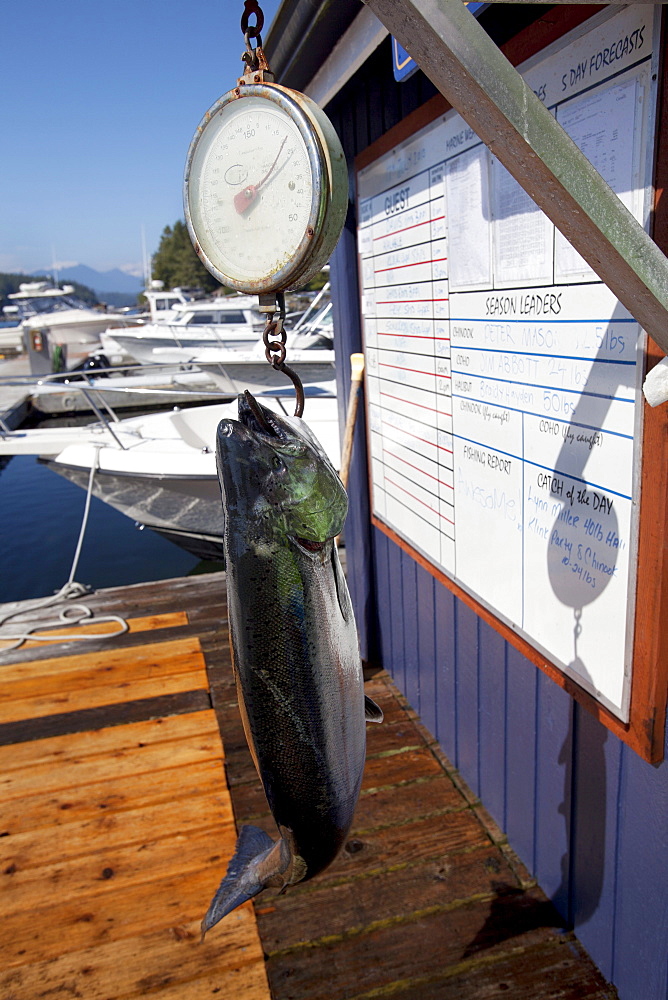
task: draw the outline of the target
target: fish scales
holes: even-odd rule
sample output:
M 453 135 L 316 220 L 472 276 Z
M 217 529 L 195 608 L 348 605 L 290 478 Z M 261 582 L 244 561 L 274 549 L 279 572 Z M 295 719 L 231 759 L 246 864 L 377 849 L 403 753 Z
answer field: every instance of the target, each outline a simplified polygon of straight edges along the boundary
M 263 555 L 266 570 L 259 577 L 254 567 L 257 557 L 250 553 L 228 563 L 228 601 L 234 665 L 245 710 L 245 728 L 276 824 L 289 827 L 301 845 L 311 875 L 326 865 L 344 840 L 358 796 L 365 755 L 364 712 L 357 641 L 347 589 L 344 593 L 347 622 L 342 613 L 333 562 L 339 560 L 331 541 L 323 552 L 294 552 L 294 545 L 277 543 Z M 323 815 L 330 819 L 325 828 Z
M 278 416 L 261 406 L 248 393 L 239 398 L 239 421 L 225 420 L 219 425 L 217 456 L 226 523 L 225 540 L 229 624 L 233 663 L 244 730 L 280 836 L 276 842 L 260 829 L 248 825 L 241 829 L 234 857 L 202 923 L 203 934 L 233 908 L 270 885 L 280 889 L 312 877 L 332 862 L 346 841 L 361 785 L 366 749 L 365 717 L 381 722 L 382 712 L 364 697 L 362 670 L 353 611 L 334 540 L 342 529 L 347 510 L 346 492 L 318 441 L 303 420 Z

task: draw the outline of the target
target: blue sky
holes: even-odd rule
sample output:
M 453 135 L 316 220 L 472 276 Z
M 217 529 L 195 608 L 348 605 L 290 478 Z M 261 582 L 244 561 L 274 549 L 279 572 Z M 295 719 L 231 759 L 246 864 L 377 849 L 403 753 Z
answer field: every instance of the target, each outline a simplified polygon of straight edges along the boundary
M 182 176 L 189 143 L 203 114 L 241 75 L 244 41 L 240 28 L 243 0 L 220 0 L 216 4 L 199 0 L 117 0 L 112 4 L 95 0 L 69 0 L 64 4 L 35 0 L 31 4 L 9 3 L 3 7 L 0 76 L 0 271 L 31 271 L 52 264 L 52 252 L 57 263 L 83 263 L 102 271 L 115 267 L 141 271 L 143 226 L 148 253 L 156 251 L 163 228 L 182 217 Z M 260 0 L 265 16 L 265 38 L 280 0 Z

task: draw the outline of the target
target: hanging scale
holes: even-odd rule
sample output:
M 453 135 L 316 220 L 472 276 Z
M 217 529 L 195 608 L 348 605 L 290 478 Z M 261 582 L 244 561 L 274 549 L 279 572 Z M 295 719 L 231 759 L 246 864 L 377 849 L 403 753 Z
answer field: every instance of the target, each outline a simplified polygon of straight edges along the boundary
M 348 179 L 345 157 L 334 128 L 320 108 L 305 95 L 275 83 L 262 48 L 263 13 L 256 0 L 246 0 L 240 26 L 245 37 L 244 74 L 231 89 L 209 109 L 199 125 L 189 149 L 184 180 L 184 203 L 186 222 L 195 250 L 211 274 L 227 287 L 259 296 L 260 311 L 268 316 L 263 336 L 266 360 L 291 378 L 297 392 L 296 416 L 302 416 L 304 397 L 299 377 L 286 365 L 285 292 L 304 287 L 327 262 L 341 234 L 348 203 Z

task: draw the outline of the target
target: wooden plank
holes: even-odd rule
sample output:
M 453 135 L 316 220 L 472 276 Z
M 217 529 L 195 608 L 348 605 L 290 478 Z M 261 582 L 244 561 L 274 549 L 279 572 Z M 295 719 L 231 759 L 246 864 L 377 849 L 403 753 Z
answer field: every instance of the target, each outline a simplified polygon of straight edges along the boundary
M 3 700 L 19 700 L 44 690 L 57 690 L 58 685 L 82 686 L 88 684 L 96 675 L 112 673 L 120 679 L 126 679 L 134 675 L 143 676 L 159 675 L 171 667 L 175 673 L 204 669 L 199 642 L 194 636 L 169 641 L 146 643 L 131 650 L 105 649 L 95 653 L 94 661 L 87 653 L 31 660 L 27 663 L 5 665 L 0 673 L 0 695 Z
M 456 601 L 452 593 L 438 585 L 435 589 L 435 615 L 436 653 L 434 665 L 437 675 L 436 682 L 438 697 L 436 708 L 437 729 L 435 734 L 438 738 L 440 744 L 451 761 L 455 761 L 457 732 L 456 719 L 456 708 L 457 702 L 456 689 L 455 628 L 455 613 Z
M 137 647 L 131 651 L 104 650 L 93 657 L 84 655 L 35 661 L 21 678 L 12 675 L 19 665 L 7 666 L 10 676 L 0 676 L 0 722 L 4 723 L 134 700 L 207 687 L 205 664 L 198 641 L 191 638 Z
M 350 847 L 344 850 L 331 867 L 318 876 L 319 885 L 332 884 L 391 868 L 395 870 L 420 860 L 432 860 L 457 851 L 462 851 L 488 845 L 489 841 L 478 821 L 469 810 L 442 816 L 432 816 L 390 827 L 357 832 L 354 825 L 348 842 Z M 303 891 L 309 891 L 308 883 L 303 886 L 295 886 L 291 891 L 294 896 Z
M 418 663 L 419 677 L 419 695 L 417 708 L 422 722 L 430 732 L 435 735 L 437 728 L 436 708 L 437 702 L 437 680 L 433 665 L 435 661 L 435 621 L 434 594 L 435 582 L 433 577 L 416 563 L 417 585 L 417 632 L 419 651 Z
M 130 722 L 205 710 L 211 707 L 211 700 L 207 689 L 178 692 L 109 705 L 56 714 L 35 719 L 31 718 L 0 724 L 0 745 L 13 745 L 64 734 L 89 731 L 101 728 L 126 724 Z
M 169 628 L 188 624 L 188 615 L 184 612 L 180 611 L 126 619 L 129 634 L 137 633 L 165 628 Z M 98 636 L 106 634 L 115 635 L 118 629 L 118 623 L 112 622 L 99 622 L 94 620 L 81 625 L 57 626 L 53 628 L 35 630 L 34 635 L 52 637 L 74 635 L 86 637 L 94 635 Z M 26 617 L 23 621 L 16 622 L 12 621 L 5 626 L 6 630 L 21 632 L 24 625 L 34 623 Z M 21 649 L 29 649 L 38 647 L 44 650 L 46 643 L 31 639 L 24 642 Z M 9 641 L 5 642 L 0 638 L 0 654 L 10 645 Z M 40 617 L 44 617 L 43 610 Z M 106 614 L 110 613 L 107 609 Z
M 70 995 L 112 1000 L 149 994 L 159 1000 L 203 1000 L 217 994 L 269 1000 L 263 956 L 250 904 L 233 913 L 216 927 L 216 941 L 199 944 L 199 922 L 233 852 L 237 834 L 224 778 L 223 753 L 215 714 L 211 709 L 192 711 L 200 697 L 207 699 L 205 662 L 197 640 L 181 640 L 138 647 L 140 668 L 130 662 L 135 650 L 104 650 L 100 657 L 55 657 L 7 668 L 0 678 L 0 692 L 6 696 L 10 684 L 33 687 L 32 698 L 6 698 L 11 709 L 39 705 L 44 687 L 57 694 L 58 670 L 86 711 L 26 720 L 25 737 L 78 716 L 78 726 L 111 716 L 116 725 L 0 746 L 2 825 L 0 832 L 0 892 L 5 900 L 0 936 L 3 956 L 0 995 L 15 1000 L 32 1000 L 39 995 Z M 128 678 L 133 694 L 144 684 L 169 684 L 174 675 L 191 686 L 196 676 L 203 688 L 174 699 L 96 706 L 109 698 L 109 675 L 120 691 Z M 122 715 L 159 709 L 190 709 L 187 714 L 124 723 Z
M 390 756 L 382 753 L 378 756 L 368 756 L 363 779 L 363 789 L 381 787 L 415 780 L 416 778 L 433 777 L 441 773 L 441 766 L 428 748 L 423 746 L 392 752 Z M 255 767 L 249 754 L 244 751 L 228 761 L 227 774 L 230 787 L 235 787 L 240 784 L 259 781 Z
M 578 749 L 572 763 L 572 790 L 569 832 L 570 896 L 568 914 L 584 946 L 597 956 L 597 964 L 605 976 L 612 977 L 616 960 L 615 932 L 617 921 L 615 910 L 618 898 L 617 837 L 620 820 L 620 805 L 618 799 L 619 774 L 622 745 L 619 741 L 610 739 L 606 728 L 577 705 L 574 714 L 573 746 Z M 662 908 L 660 903 L 654 921 L 656 927 Z
M 46 901 L 29 911 L 13 911 L 9 906 L 3 914 L 1 935 L 3 944 L 2 967 L 7 969 L 13 966 L 53 960 L 64 952 L 64 942 L 69 953 L 110 941 L 139 936 L 159 929 L 191 922 L 202 918 L 216 882 L 209 865 L 184 876 L 180 873 L 151 881 L 149 889 L 146 884 L 126 887 L 122 893 L 108 893 L 103 896 L 80 896 L 75 899 Z M 146 901 L 150 892 L 150 906 Z
M 298 884 L 290 888 L 290 897 L 295 903 L 300 895 L 308 896 L 316 886 L 327 887 L 346 882 L 364 880 L 374 874 L 386 871 L 396 871 L 426 861 L 441 859 L 450 854 L 466 853 L 481 847 L 490 847 L 491 841 L 470 809 L 445 815 L 428 816 L 409 822 L 371 829 L 358 830 L 354 824 L 344 849 L 331 866 L 317 876 L 317 881 Z M 256 818 L 256 825 L 276 838 L 276 827 L 271 814 Z M 225 873 L 221 869 L 220 878 Z
M 220 775 L 218 793 L 211 792 L 206 796 L 199 795 L 186 798 L 180 795 L 178 787 L 174 789 L 174 798 L 170 801 L 153 804 L 142 802 L 140 806 L 119 811 L 115 808 L 99 811 L 98 816 L 79 819 L 71 817 L 70 822 L 60 827 L 57 850 L 58 864 L 63 864 L 74 858 L 102 851 L 107 852 L 200 829 L 209 829 L 217 826 L 228 827 L 234 823 L 231 802 Z M 0 869 L 5 870 L 11 866 L 15 873 L 48 866 L 54 857 L 54 834 L 49 826 L 0 837 Z M 109 769 L 113 774 L 113 760 Z
M 405 674 L 403 625 L 400 614 L 390 616 L 389 626 L 391 655 L 389 660 L 384 664 L 401 690 L 405 693 Z M 389 593 L 389 609 L 403 608 L 403 585 L 402 562 L 404 555 L 402 551 L 394 546 L 390 546 L 388 553 Z
M 495 820 L 503 827 L 505 820 L 505 806 L 504 755 L 497 750 L 505 745 L 506 683 L 505 654 L 505 642 L 499 634 L 482 622 L 479 629 L 479 760 L 480 782 L 478 794 Z
M 100 706 L 125 704 L 130 700 L 139 700 L 204 689 L 206 685 L 201 676 L 194 679 L 189 671 L 188 673 L 172 674 L 162 677 L 131 681 L 124 680 L 117 683 L 101 684 L 97 687 L 76 688 L 48 695 L 31 697 L 23 701 L 14 701 L 10 706 L 3 706 L 4 711 L 0 710 L 0 717 L 4 723 L 14 715 L 18 720 L 64 714 L 64 710 L 68 712 L 74 712 Z
M 479 795 L 479 716 L 478 712 L 479 682 L 478 670 L 479 664 L 479 637 L 482 624 L 472 610 L 459 601 L 456 607 L 456 649 L 457 681 L 456 685 L 457 753 L 453 762 L 475 794 Z
M 606 850 L 609 862 L 615 869 L 618 914 L 634 914 L 632 925 L 623 919 L 618 919 L 613 941 L 615 981 L 622 996 L 660 997 L 666 986 L 665 943 L 668 939 L 668 907 L 666 903 L 666 873 L 668 869 L 668 768 L 665 762 L 658 768 L 650 767 L 623 746 L 617 788 L 609 782 L 608 807 L 617 808 L 618 840 L 614 856 Z
M 517 1000 L 617 1000 L 616 991 L 606 983 L 573 938 L 569 935 L 562 937 L 552 937 L 531 947 L 518 947 L 503 955 L 480 956 L 443 969 L 432 976 L 417 977 L 411 981 L 401 983 L 391 994 L 393 1000 L 442 1000 L 446 997 L 482 1000 L 497 1000 L 500 994 Z M 363 1000 L 358 993 L 352 1000 Z
M 173 986 L 162 986 L 158 994 L 153 994 L 159 1000 L 210 1000 L 226 990 L 225 997 L 238 997 L 244 1000 L 271 1000 L 262 956 L 257 956 L 254 962 L 236 967 L 228 960 L 223 969 L 215 970 L 215 964 L 220 965 L 220 961 L 214 964 L 214 970 L 186 983 L 178 983 Z
M 410 705 L 417 711 L 419 707 L 420 698 L 418 649 L 419 647 L 417 585 L 416 564 L 413 560 L 402 558 L 401 568 L 402 574 L 402 611 L 406 625 L 403 638 L 403 664 L 404 672 L 402 690 Z
M 507 647 L 507 738 L 505 747 L 506 759 L 506 808 L 505 827 L 510 843 L 532 871 L 534 870 L 535 829 L 536 716 L 537 675 L 535 669 L 515 648 Z
M 119 816 L 129 809 L 177 801 L 184 798 L 218 793 L 223 777 L 223 763 L 218 757 L 203 761 L 184 765 L 176 769 L 170 768 L 120 776 L 110 775 L 100 781 L 60 790 L 49 790 L 2 802 L 0 837 L 50 827 L 54 836 L 60 836 L 55 831 L 73 822 L 81 822 L 99 817 L 111 809 Z
M 342 938 L 361 933 L 365 927 L 403 917 L 413 912 L 429 910 L 476 897 L 494 898 L 494 884 L 500 881 L 518 887 L 516 876 L 490 843 L 466 853 L 445 855 L 428 861 L 419 861 L 398 871 L 383 871 L 369 876 L 362 885 L 357 879 L 322 888 L 317 879 L 311 884 L 312 892 L 303 898 L 302 905 L 296 906 L 290 889 L 284 896 L 267 892 L 257 900 L 258 925 L 265 950 L 270 953 L 316 942 L 338 935 Z
M 187 764 L 221 758 L 220 742 L 217 731 L 211 727 L 214 717 L 210 711 L 177 718 L 188 719 L 203 715 L 207 727 L 194 739 L 175 739 L 162 743 L 139 743 L 135 746 L 119 747 L 114 756 L 114 774 L 118 776 L 152 772 L 162 768 L 177 768 Z M 0 774 L 0 796 L 3 801 L 36 793 L 73 788 L 103 780 L 108 776 L 108 761 L 104 754 L 92 754 L 78 758 L 73 757 L 56 766 L 50 761 Z
M 77 951 L 63 953 L 54 959 L 17 967 L 0 973 L 0 994 L 13 1000 L 33 1000 L 37 996 L 63 995 L 84 997 L 88 1000 L 115 1000 L 149 993 L 157 998 L 170 995 L 185 999 L 198 994 L 189 992 L 200 977 L 215 978 L 222 997 L 245 996 L 244 979 L 252 965 L 262 966 L 262 958 L 251 907 L 247 905 L 232 914 L 218 925 L 215 941 L 212 936 L 200 945 L 199 922 L 180 923 L 132 938 L 124 938 Z
M 180 719 L 168 717 L 131 723 L 121 729 L 115 728 L 103 729 L 87 734 L 76 734 L 53 737 L 14 747 L 0 747 L 0 774 L 23 768 L 27 765 L 32 769 L 44 764 L 61 768 L 68 763 L 81 763 L 85 758 L 114 752 L 120 755 L 123 751 L 167 743 L 174 740 L 183 741 L 192 737 L 196 739 L 205 734 L 215 735 L 217 730 L 215 714 L 209 709 Z
M 180 873 L 184 876 L 210 863 L 212 874 L 212 894 L 223 875 L 236 843 L 236 830 L 232 823 L 224 825 L 211 817 L 205 827 L 163 838 L 156 829 L 152 838 L 141 843 L 118 847 L 101 845 L 92 853 L 50 862 L 35 868 L 14 869 L 10 863 L 0 874 L 1 891 L 7 892 L 14 910 L 29 910 L 47 903 L 124 892 L 129 886 L 146 885 L 159 878 Z
M 381 789 L 371 789 L 362 793 L 358 802 L 354 818 L 354 827 L 355 831 L 371 829 L 378 826 L 387 826 L 402 822 L 409 816 L 416 819 L 431 815 L 441 815 L 462 810 L 467 806 L 461 795 L 447 776 L 442 773 L 438 776 L 400 786 L 391 786 Z
M 404 703 L 397 698 L 398 693 L 397 689 L 390 690 L 387 683 L 389 676 L 385 675 L 386 679 L 376 682 L 372 679 L 365 684 L 365 692 L 382 708 L 384 715 L 383 725 L 375 725 L 367 726 L 367 739 L 370 745 L 376 741 L 382 741 L 386 728 L 398 723 L 405 727 L 408 720 Z
M 571 873 L 572 825 L 572 763 L 574 751 L 573 717 L 576 705 L 564 691 L 541 672 L 537 674 L 538 690 L 538 720 L 536 747 L 536 809 L 535 874 L 540 884 L 562 914 L 568 917 L 570 912 L 569 891 Z
M 363 789 L 383 787 L 408 781 L 412 781 L 420 777 L 436 776 L 441 773 L 440 765 L 431 752 L 426 747 L 413 750 L 408 750 L 393 754 L 369 758 L 366 764 L 363 781 Z
M 551 940 L 560 921 L 556 912 L 539 892 L 515 892 L 501 888 L 491 900 L 469 901 L 461 905 L 437 905 L 431 912 L 427 907 L 396 920 L 380 921 L 365 928 L 362 938 L 354 934 L 331 942 L 323 941 L 318 948 L 298 948 L 269 955 L 267 968 L 270 986 L 278 986 L 289 976 L 291 996 L 306 1000 L 319 1000 L 323 997 L 355 997 L 371 990 L 378 993 L 396 983 L 419 977 L 428 978 L 440 974 L 444 968 L 484 954 L 486 958 L 502 955 L 513 948 L 526 948 Z

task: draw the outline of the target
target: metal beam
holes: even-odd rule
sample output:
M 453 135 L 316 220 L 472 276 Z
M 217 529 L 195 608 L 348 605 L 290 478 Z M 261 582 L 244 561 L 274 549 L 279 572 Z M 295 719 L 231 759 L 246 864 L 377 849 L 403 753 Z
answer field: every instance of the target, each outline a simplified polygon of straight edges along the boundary
M 460 0 L 363 0 L 465 120 L 667 355 L 668 351 L 668 260 L 578 148 Z
M 315 75 L 303 91 L 323 108 L 328 103 L 363 64 L 388 35 L 388 31 L 367 8 L 362 7 L 355 20 L 342 35 Z

